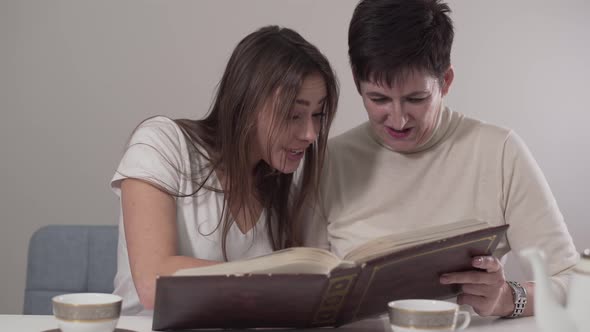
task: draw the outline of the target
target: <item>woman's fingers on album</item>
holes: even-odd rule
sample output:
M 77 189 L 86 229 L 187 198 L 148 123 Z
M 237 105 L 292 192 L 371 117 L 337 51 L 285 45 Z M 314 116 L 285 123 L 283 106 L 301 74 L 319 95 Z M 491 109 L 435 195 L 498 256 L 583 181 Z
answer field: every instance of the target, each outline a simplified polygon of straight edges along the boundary
M 488 272 L 496 272 L 502 270 L 503 270 L 503 265 L 499 259 L 493 256 L 477 256 L 479 257 L 474 257 L 472 261 L 472 265 L 477 268 L 486 270 Z
M 440 282 L 443 284 L 479 284 L 492 285 L 498 287 L 502 285 L 505 281 L 503 273 L 497 272 L 492 273 L 480 271 L 468 271 L 464 272 L 460 272 L 450 273 L 443 274 L 440 278 Z
M 494 298 L 498 296 L 500 291 L 498 287 L 492 285 L 480 284 L 462 284 L 461 289 L 464 294 L 468 294 L 473 295 L 485 297 Z

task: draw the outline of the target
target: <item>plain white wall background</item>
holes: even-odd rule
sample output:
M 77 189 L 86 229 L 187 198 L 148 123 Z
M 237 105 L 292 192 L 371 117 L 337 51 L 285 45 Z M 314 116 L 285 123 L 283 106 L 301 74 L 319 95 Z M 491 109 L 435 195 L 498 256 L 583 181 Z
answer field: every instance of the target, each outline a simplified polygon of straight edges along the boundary
M 51 1 L 1 0 L 0 5 L 0 112 L 0 313 L 21 313 L 28 239 L 35 230 L 46 224 L 115 224 L 118 216 L 118 202 L 107 186 L 131 131 L 143 119 L 152 115 L 199 118 L 206 113 L 216 84 L 232 49 L 241 38 L 262 25 L 277 24 L 293 28 L 321 49 L 331 61 L 341 81 L 340 109 L 331 134 L 337 134 L 367 119 L 348 70 L 346 34 L 349 20 L 357 0 L 260 0 L 240 1 L 218 0 L 182 1 Z M 463 1 L 450 1 L 456 28 L 456 37 L 452 60 L 456 70 L 456 78 L 447 102 L 453 109 L 490 122 L 513 128 L 524 138 L 544 171 L 564 214 L 578 249 L 590 246 L 590 212 L 587 208 L 590 195 L 590 129 L 589 85 L 590 69 L 590 2 L 584 0 L 550 1 L 525 0 Z M 509 265 L 511 273 L 519 275 L 518 267 Z

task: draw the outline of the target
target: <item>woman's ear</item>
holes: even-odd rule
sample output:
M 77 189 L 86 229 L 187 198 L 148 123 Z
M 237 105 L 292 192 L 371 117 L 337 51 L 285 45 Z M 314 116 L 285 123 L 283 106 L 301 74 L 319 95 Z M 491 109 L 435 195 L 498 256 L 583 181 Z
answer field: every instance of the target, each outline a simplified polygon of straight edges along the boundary
M 442 93 L 443 96 L 446 96 L 449 91 L 454 78 L 454 69 L 452 65 L 446 70 L 446 71 L 443 76 Z

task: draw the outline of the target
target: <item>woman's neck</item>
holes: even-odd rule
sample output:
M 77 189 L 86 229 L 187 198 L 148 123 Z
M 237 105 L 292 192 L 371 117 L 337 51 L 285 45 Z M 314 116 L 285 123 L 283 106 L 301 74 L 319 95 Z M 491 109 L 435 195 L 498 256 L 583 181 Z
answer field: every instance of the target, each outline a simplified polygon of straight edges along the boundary
M 232 182 L 228 173 L 224 171 L 223 167 L 219 167 L 215 172 L 224 193 L 227 204 L 226 208 L 229 208 L 230 217 L 237 225 L 242 233 L 246 233 L 252 229 L 260 218 L 263 207 L 255 183 L 255 175 L 252 173 L 242 179 Z M 239 185 L 239 188 L 234 187 Z

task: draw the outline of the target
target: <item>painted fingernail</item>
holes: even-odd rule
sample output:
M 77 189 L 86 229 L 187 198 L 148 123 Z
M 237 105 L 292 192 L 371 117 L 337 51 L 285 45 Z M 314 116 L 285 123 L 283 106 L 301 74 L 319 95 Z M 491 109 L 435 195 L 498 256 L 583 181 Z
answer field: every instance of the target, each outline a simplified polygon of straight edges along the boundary
M 478 257 L 476 258 L 475 258 L 473 263 L 475 267 L 476 266 L 481 266 L 483 263 L 483 259 L 482 257 Z

